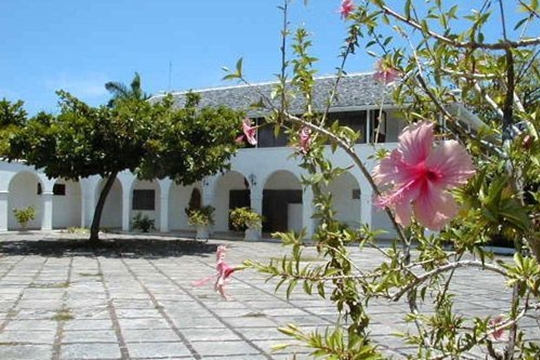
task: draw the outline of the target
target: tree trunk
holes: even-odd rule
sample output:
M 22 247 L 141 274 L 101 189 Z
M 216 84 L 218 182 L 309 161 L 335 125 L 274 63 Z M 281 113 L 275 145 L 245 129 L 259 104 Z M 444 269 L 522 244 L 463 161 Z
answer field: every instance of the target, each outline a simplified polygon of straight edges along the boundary
M 99 236 L 100 224 L 102 214 L 106 199 L 115 180 L 118 172 L 114 172 L 109 175 L 103 188 L 101 191 L 100 196 L 96 205 L 92 222 L 90 230 L 90 235 L 89 242 L 92 244 L 99 244 L 100 242 Z

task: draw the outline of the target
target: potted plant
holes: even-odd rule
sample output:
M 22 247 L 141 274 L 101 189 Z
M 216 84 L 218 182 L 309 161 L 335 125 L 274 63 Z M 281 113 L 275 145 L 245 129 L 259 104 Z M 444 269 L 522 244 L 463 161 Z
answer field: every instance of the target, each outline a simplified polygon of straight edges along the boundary
M 260 230 L 262 227 L 263 216 L 259 214 L 253 210 L 247 207 L 242 207 L 234 209 L 230 212 L 231 223 L 234 229 L 241 231 L 244 230 L 245 234 L 244 239 L 247 240 L 258 240 L 260 237 Z
M 195 227 L 197 231 L 196 239 L 208 239 L 210 231 L 209 232 L 210 226 L 214 224 L 214 218 L 213 216 L 215 209 L 212 205 L 207 205 L 199 208 L 191 209 L 185 209 L 188 216 L 188 220 L 189 224 Z
M 133 228 L 142 232 L 145 233 L 149 232 L 150 229 L 155 229 L 155 221 L 154 219 L 150 219 L 147 215 L 143 215 L 141 212 L 137 213 L 133 219 Z
M 17 208 L 13 209 L 13 212 L 15 217 L 17 221 L 21 226 L 23 230 L 25 230 L 28 223 L 29 222 L 35 219 L 35 211 L 33 207 L 29 206 L 25 208 Z

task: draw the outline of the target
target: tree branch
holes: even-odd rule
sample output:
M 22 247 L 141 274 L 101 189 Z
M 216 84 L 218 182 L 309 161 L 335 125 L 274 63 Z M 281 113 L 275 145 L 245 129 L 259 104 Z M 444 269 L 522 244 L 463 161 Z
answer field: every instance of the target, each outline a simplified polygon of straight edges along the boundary
M 425 33 L 431 37 L 454 47 L 458 48 L 474 50 L 476 49 L 493 50 L 508 50 L 518 48 L 534 46 L 540 44 L 540 37 L 525 39 L 518 41 L 507 40 L 495 43 L 482 43 L 474 41 L 464 42 L 459 41 L 449 38 L 431 30 L 424 31 L 423 27 L 419 23 L 400 14 L 385 5 L 379 7 L 387 14 L 404 23 L 412 27 Z

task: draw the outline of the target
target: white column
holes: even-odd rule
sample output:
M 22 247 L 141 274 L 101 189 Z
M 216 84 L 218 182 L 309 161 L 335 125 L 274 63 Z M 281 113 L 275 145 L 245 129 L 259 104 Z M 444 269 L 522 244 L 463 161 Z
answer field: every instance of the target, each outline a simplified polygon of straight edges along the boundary
M 41 230 L 52 230 L 53 202 L 53 191 L 43 191 L 42 196 L 41 194 L 42 200 L 42 221 Z
M 93 219 L 98 196 L 97 191 L 98 185 L 101 178 L 98 176 L 94 176 L 87 179 L 81 179 L 82 189 L 82 198 L 81 225 L 84 227 L 90 227 Z
M 215 209 L 215 190 L 214 192 L 215 186 L 215 179 L 208 177 L 201 180 L 202 188 L 202 206 L 212 205 Z M 210 235 L 214 234 L 214 230 L 211 225 L 209 228 Z M 217 221 L 216 217 L 220 215 L 215 212 L 214 215 L 214 220 Z
M 365 188 L 361 190 L 360 198 L 361 204 L 361 211 L 360 218 L 361 216 L 360 222 L 366 225 L 371 228 L 372 218 L 372 202 L 373 194 L 370 188 L 367 189 Z
M 263 211 L 262 201 L 263 199 L 263 188 L 259 186 L 251 184 L 250 199 L 250 206 L 252 210 L 261 215 L 262 215 Z M 258 230 L 258 236 L 261 237 L 262 233 L 262 228 Z
M 8 205 L 9 191 L 0 191 L 0 231 L 7 231 L 8 229 Z
M 314 234 L 316 223 L 314 218 L 313 220 L 314 208 L 313 202 L 314 198 L 312 189 L 309 187 L 304 188 L 302 199 L 303 207 L 302 205 L 303 213 L 303 226 L 306 232 L 306 239 L 311 239 Z
M 122 186 L 122 230 L 125 231 L 129 231 L 130 229 L 130 218 L 131 210 L 130 212 L 131 204 L 131 187 L 129 186 Z
M 160 189 L 160 222 L 159 226 L 160 232 L 169 232 L 169 196 L 170 190 L 172 183 L 172 179 L 166 178 L 159 181 Z

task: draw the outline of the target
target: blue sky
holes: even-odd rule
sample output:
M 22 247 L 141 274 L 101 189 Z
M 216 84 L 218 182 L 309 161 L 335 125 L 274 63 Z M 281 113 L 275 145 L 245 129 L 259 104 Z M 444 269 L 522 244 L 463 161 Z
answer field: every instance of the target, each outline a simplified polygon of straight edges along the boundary
M 55 111 L 57 102 L 56 90 L 64 89 L 93 105 L 105 104 L 109 97 L 103 85 L 108 81 L 118 81 L 129 84 L 136 70 L 143 79 L 143 88 L 149 93 L 170 90 L 181 90 L 230 85 L 235 83 L 221 81 L 224 66 L 233 68 L 238 58 L 243 57 L 245 74 L 253 81 L 272 81 L 280 66 L 280 34 L 282 19 L 277 6 L 282 4 L 280 0 L 216 0 L 198 1 L 176 0 L 97 0 L 85 1 L 63 0 L 0 0 L 0 98 L 6 97 L 10 100 L 23 99 L 28 113 L 33 114 L 40 110 Z M 339 0 L 311 0 L 308 7 L 304 7 L 302 0 L 292 2 L 291 22 L 293 26 L 304 23 L 313 34 L 313 54 L 320 58 L 320 75 L 331 74 L 339 64 L 338 54 L 347 25 L 338 17 Z M 348 71 L 369 71 L 373 65 L 372 58 L 356 57 L 348 64 Z
M 277 6 L 282 4 L 282 0 L 88 0 L 0 0 L 0 97 L 12 100 L 23 99 L 28 112 L 32 115 L 41 110 L 55 112 L 57 103 L 56 90 L 63 89 L 92 105 L 105 104 L 110 96 L 103 87 L 107 81 L 118 81 L 129 85 L 136 71 L 142 76 L 144 90 L 151 95 L 163 91 L 196 89 L 230 85 L 235 83 L 221 81 L 224 75 L 223 66 L 233 68 L 238 58 L 244 58 L 244 73 L 252 82 L 273 80 L 280 67 L 280 55 L 282 16 Z M 340 62 L 338 56 L 345 37 L 347 23 L 341 20 L 338 11 L 341 0 L 310 0 L 306 8 L 301 0 L 292 0 L 290 20 L 293 28 L 303 23 L 312 34 L 313 46 L 312 54 L 321 60 L 317 65 L 320 75 L 331 75 Z M 374 59 L 359 52 L 348 61 L 347 72 L 363 72 L 373 70 Z M 457 3 L 462 5 L 462 11 L 469 12 L 471 7 L 479 6 L 485 1 L 471 0 L 465 4 L 460 0 L 450 0 L 444 4 Z M 488 36 L 500 36 L 501 31 L 499 23 L 486 32 Z M 403 5 L 403 0 L 390 0 L 395 5 Z M 517 15 L 513 8 L 508 10 L 511 17 Z

